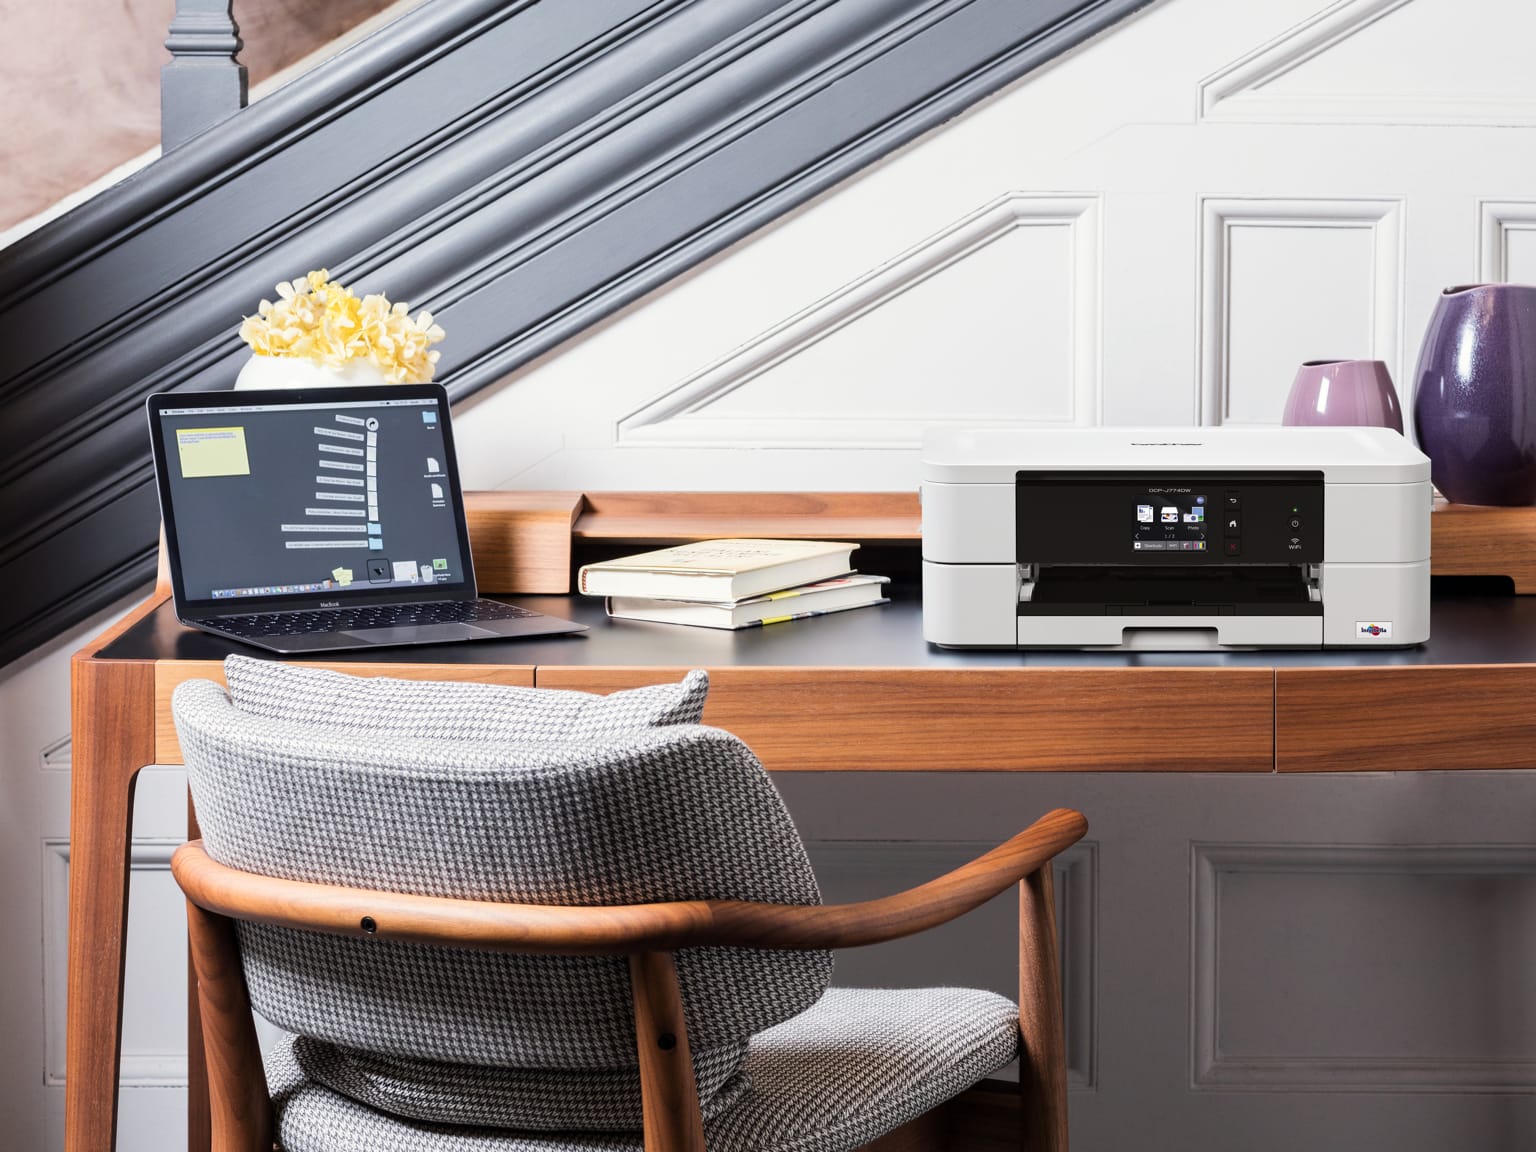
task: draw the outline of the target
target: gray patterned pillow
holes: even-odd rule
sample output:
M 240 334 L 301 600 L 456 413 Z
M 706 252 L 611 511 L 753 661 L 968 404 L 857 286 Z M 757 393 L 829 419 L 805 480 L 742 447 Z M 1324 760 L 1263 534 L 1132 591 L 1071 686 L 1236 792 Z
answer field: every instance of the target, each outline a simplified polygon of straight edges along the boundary
M 389 737 L 526 742 L 611 741 L 639 729 L 700 723 L 708 688 L 707 672 L 691 670 L 680 682 L 618 691 L 605 695 L 577 691 L 464 682 L 411 681 L 385 677 L 359 677 L 333 671 L 241 656 L 228 656 L 224 664 L 230 699 L 239 711 L 256 716 Z

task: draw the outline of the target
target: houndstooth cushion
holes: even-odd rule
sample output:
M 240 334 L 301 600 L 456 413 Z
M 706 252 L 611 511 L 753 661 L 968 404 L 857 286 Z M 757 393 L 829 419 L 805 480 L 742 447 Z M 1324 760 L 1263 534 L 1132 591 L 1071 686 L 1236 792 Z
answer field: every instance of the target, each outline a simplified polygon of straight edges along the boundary
M 379 1057 L 301 1036 L 293 1044 L 293 1055 L 305 1077 L 354 1101 L 396 1116 L 441 1123 L 541 1130 L 628 1131 L 640 1129 L 642 1121 L 638 1075 L 622 1076 L 609 1071 L 524 1070 Z M 745 1042 L 695 1054 L 693 1061 L 701 1111 L 708 1119 L 737 1100 L 748 1084 L 742 1066 L 748 1048 Z
M 413 737 L 318 726 L 243 713 L 215 683 L 189 680 L 174 692 L 173 711 L 208 852 L 228 866 L 268 875 L 381 890 L 530 903 L 611 904 L 714 898 L 817 904 L 820 895 L 792 823 L 766 773 L 744 745 L 727 733 L 692 725 L 639 729 L 605 743 L 537 744 Z M 335 1047 L 333 1063 L 346 1063 L 346 1049 L 393 1061 L 389 1076 L 417 1088 L 425 1115 L 530 1128 L 633 1128 L 640 1118 L 628 965 L 622 957 L 550 957 L 476 952 L 307 933 L 242 922 L 238 931 L 253 1005 L 276 1024 Z M 706 1084 L 728 1084 L 746 1037 L 801 1012 L 821 995 L 831 973 L 828 953 L 684 950 L 676 957 L 695 1050 Z M 437 1063 L 477 1065 L 486 1084 L 507 1069 L 497 1110 L 475 1117 L 431 1089 Z M 401 698 L 438 687 L 400 681 Z M 577 1098 L 571 1085 L 596 1083 L 606 1091 Z
M 810 1010 L 753 1038 L 746 1063 L 746 1086 L 737 1099 L 705 1121 L 709 1152 L 849 1152 L 920 1115 L 1007 1064 L 1018 1052 L 1017 1007 L 1000 995 L 966 989 L 870 990 L 833 988 Z M 406 1121 L 361 1105 L 307 1078 L 290 1040 L 273 1051 L 266 1070 L 277 1114 L 277 1133 L 283 1152 L 331 1152 L 342 1147 L 355 1152 L 643 1152 L 640 1134 L 567 1133 L 558 1136 Z
M 224 664 L 230 698 L 238 710 L 252 715 L 390 736 L 459 740 L 590 741 L 620 739 L 636 728 L 700 723 L 708 688 L 707 673 L 699 669 L 688 673 L 681 682 L 617 691 L 606 696 L 584 692 L 464 682 L 409 681 L 384 677 L 365 677 L 241 656 L 228 656 Z

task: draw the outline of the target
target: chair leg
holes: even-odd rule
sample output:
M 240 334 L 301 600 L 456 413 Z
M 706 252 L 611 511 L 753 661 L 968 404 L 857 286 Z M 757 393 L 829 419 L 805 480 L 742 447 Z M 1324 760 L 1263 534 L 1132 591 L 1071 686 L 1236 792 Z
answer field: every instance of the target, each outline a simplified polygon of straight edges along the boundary
M 271 1104 L 239 954 L 234 921 L 207 911 L 188 901 L 188 934 L 196 978 L 206 1059 L 213 1152 L 272 1152 L 273 1128 Z
M 704 1134 L 680 990 L 671 952 L 648 952 L 629 956 L 642 1095 L 644 1143 L 645 1152 L 705 1152 Z
M 1020 1021 L 1021 1035 L 1020 1082 L 1023 1110 L 1024 1147 L 1031 1152 L 1068 1152 L 1066 1058 L 1052 864 L 1048 861 L 1020 882 Z

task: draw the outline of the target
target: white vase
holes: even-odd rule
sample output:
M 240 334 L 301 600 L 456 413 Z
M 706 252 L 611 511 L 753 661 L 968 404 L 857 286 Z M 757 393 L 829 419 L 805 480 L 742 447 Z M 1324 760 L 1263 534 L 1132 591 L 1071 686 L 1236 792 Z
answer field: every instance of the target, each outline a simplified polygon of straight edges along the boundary
M 357 385 L 385 384 L 390 383 L 371 362 L 361 360 L 349 362 L 344 368 L 337 369 L 316 361 L 300 358 L 267 356 L 252 354 L 238 374 L 235 386 L 237 390 L 324 388 Z

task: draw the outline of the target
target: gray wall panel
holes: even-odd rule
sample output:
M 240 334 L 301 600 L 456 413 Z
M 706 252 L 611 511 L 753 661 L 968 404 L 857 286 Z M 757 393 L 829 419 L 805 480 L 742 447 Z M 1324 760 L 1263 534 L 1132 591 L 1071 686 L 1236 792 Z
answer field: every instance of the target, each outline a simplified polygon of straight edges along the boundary
M 1491 1091 L 1473 1075 L 1501 1065 L 1518 1082 L 1528 1072 L 1536 987 L 1530 960 L 1533 832 L 1536 828 L 1536 772 L 1316 776 L 1098 775 L 943 773 L 778 774 L 775 779 L 807 839 L 879 842 L 878 851 L 899 858 L 901 841 L 999 843 L 1050 808 L 1063 804 L 1085 812 L 1096 851 L 1095 1089 L 1071 1093 L 1073 1148 L 1079 1152 L 1117 1152 L 1129 1148 L 1292 1152 L 1296 1149 L 1514 1152 L 1536 1147 L 1536 1093 L 1522 1082 Z M 1197 1085 L 1201 855 L 1229 850 L 1272 862 L 1267 872 L 1242 872 L 1215 923 L 1235 948 L 1221 953 L 1220 1005 L 1244 1057 L 1264 1061 L 1265 1083 L 1225 1086 Z M 988 966 L 1015 952 L 1012 926 L 1000 915 L 964 932 L 964 951 L 990 950 L 994 960 L 955 955 L 948 970 L 958 979 L 985 979 Z M 1319 1083 L 1317 1059 L 1364 1055 L 1373 1077 L 1395 1051 L 1435 1076 Z M 900 984 L 942 978 L 946 961 L 935 956 L 890 963 L 880 975 Z M 1273 1075 L 1301 1055 L 1303 1078 Z M 1315 931 L 1303 932 L 1308 908 L 1316 910 Z M 892 885 L 918 878 L 903 868 Z
M 1491 847 L 1306 847 L 1263 845 L 1196 846 L 1194 859 L 1195 973 L 1195 1085 L 1232 1089 L 1534 1091 L 1536 1083 L 1536 844 Z M 1446 979 L 1457 973 L 1477 973 L 1477 979 Z

